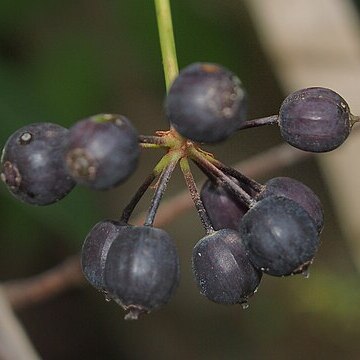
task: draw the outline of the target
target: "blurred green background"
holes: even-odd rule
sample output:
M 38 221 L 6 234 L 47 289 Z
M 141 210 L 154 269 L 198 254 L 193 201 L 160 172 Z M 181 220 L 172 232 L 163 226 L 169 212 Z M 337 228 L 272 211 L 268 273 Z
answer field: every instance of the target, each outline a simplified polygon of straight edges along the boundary
M 182 273 L 181 284 L 174 299 L 163 309 L 135 322 L 123 322 L 123 312 L 116 304 L 105 302 L 103 297 L 90 287 L 76 289 L 40 305 L 18 312 L 33 343 L 44 359 L 334 359 L 360 359 L 360 296 L 359 275 L 353 266 L 348 247 L 339 229 L 330 197 L 314 159 L 267 176 L 292 176 L 312 187 L 324 204 L 326 220 L 322 247 L 312 268 L 310 278 L 294 277 L 284 279 L 265 277 L 248 310 L 213 304 L 200 295 L 192 279 L 190 260 L 193 245 L 204 235 L 195 211 L 190 211 L 166 227 L 176 240 L 181 257 Z M 106 1 L 2 0 L 0 4 L 0 146 L 18 128 L 30 123 L 48 121 L 67 126 L 84 117 L 102 112 L 122 113 L 129 117 L 141 134 L 152 134 L 155 130 L 167 128 L 162 107 L 165 91 L 153 1 Z M 149 172 L 161 154 L 157 149 L 143 152 L 139 169 L 126 184 L 114 190 L 96 193 L 84 188 L 77 188 L 58 204 L 40 208 L 18 203 L 7 191 L 4 185 L 0 186 L 0 224 L 1 230 L 0 281 L 33 275 L 53 266 L 69 255 L 78 252 L 89 229 L 100 219 L 117 217 L 133 192 Z M 197 0 L 173 0 L 172 5 L 178 56 L 180 68 L 196 60 L 221 63 L 239 75 L 249 92 L 249 118 L 276 114 L 284 96 L 261 49 L 248 13 L 241 1 Z M 238 134 L 223 144 L 207 148 L 228 164 L 239 161 L 281 142 L 277 128 L 262 128 Z M 180 174 L 176 172 L 166 195 L 175 194 L 185 186 Z M 146 209 L 149 197 L 137 209 Z M 201 180 L 202 176 L 195 170 L 196 177 Z

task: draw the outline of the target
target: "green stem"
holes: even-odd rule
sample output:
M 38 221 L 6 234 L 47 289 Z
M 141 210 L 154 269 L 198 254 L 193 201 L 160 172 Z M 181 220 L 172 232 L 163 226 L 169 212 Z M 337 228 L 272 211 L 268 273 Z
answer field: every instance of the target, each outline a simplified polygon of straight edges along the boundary
M 177 77 L 178 73 L 178 67 L 176 53 L 175 42 L 174 38 L 170 4 L 170 0 L 154 0 L 155 4 L 157 20 L 160 42 L 165 78 L 166 88 L 168 92 L 170 87 L 173 80 Z
M 148 145 L 155 145 L 159 147 L 167 147 L 167 145 L 165 142 L 163 137 L 157 136 L 153 136 L 139 135 L 139 141 L 141 146 L 145 147 Z

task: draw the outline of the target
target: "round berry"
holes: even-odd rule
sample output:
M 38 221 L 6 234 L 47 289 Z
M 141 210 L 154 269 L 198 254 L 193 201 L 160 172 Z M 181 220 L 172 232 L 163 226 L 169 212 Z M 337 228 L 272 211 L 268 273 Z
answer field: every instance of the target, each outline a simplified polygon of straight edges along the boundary
M 183 69 L 173 83 L 165 100 L 166 115 L 172 126 L 182 135 L 197 142 L 216 143 L 226 139 L 239 128 L 245 119 L 247 109 L 246 94 L 241 82 L 232 72 L 216 64 L 204 63 L 196 63 L 190 65 Z
M 83 244 L 81 254 L 81 265 L 84 275 L 90 284 L 101 291 L 105 291 L 104 275 L 105 267 L 105 263 L 110 246 L 119 233 L 127 224 L 112 220 L 103 220 L 95 225 L 88 234 Z
M 201 189 L 200 196 L 212 225 L 215 230 L 224 229 L 230 229 L 237 230 L 241 219 L 248 209 L 247 205 L 239 199 L 238 199 L 223 186 L 214 182 L 207 180 Z
M 193 250 L 192 263 L 193 271 L 196 282 L 200 289 L 200 292 L 210 300 L 222 304 L 229 304 L 246 303 L 248 298 L 254 293 L 259 285 L 262 275 L 261 271 L 257 270 L 251 263 L 244 245 L 238 232 L 228 229 L 222 229 L 204 237 L 196 244 Z
M 121 115 L 105 114 L 101 114 L 83 120 L 76 123 L 70 130 L 69 138 L 65 153 L 65 160 L 69 174 L 79 183 L 90 187 L 94 189 L 107 189 L 116 186 L 124 181 L 135 171 L 138 161 L 140 150 L 138 144 L 138 134 L 128 119 Z
M 5 145 L 2 153 L 1 162 L 1 179 L 7 186 L 9 190 L 15 197 L 24 202 L 35 205 L 46 205 L 51 204 L 61 199 L 73 189 L 75 183 L 67 173 L 63 161 L 63 154 L 65 142 L 69 134 L 68 130 L 58 125 L 50 123 L 36 123 L 23 127 L 10 136 Z
M 349 135 L 351 128 L 351 115 L 348 104 L 341 96 L 332 90 L 320 87 L 313 87 L 300 90 L 295 92 L 287 97 L 282 103 L 279 114 L 279 123 L 281 134 L 284 140 L 295 147 L 306 151 L 317 152 L 325 152 L 333 150 L 342 144 Z
M 256 203 L 244 216 L 240 224 L 239 230 L 242 238 L 249 252 L 249 256 L 253 264 L 259 269 L 270 275 L 279 276 L 284 276 L 304 272 L 311 263 L 319 246 L 320 242 L 315 224 L 313 220 L 303 208 L 295 202 L 287 198 L 278 196 L 270 196 Z
M 125 227 L 119 234 L 110 247 L 105 264 L 105 279 L 106 289 L 112 298 L 122 306 L 128 313 L 125 318 L 128 319 L 136 319 L 143 313 L 147 313 L 162 306 L 168 302 L 178 286 L 179 280 L 179 260 L 176 248 L 173 241 L 169 235 L 161 229 L 146 226 L 132 227 Z
M 287 177 L 276 177 L 267 181 L 262 192 L 257 197 L 257 201 L 267 197 L 276 195 L 288 198 L 294 201 L 304 208 L 308 213 L 315 223 L 318 231 L 320 233 L 323 227 L 324 222 L 323 209 L 319 198 L 309 187 L 297 180 Z

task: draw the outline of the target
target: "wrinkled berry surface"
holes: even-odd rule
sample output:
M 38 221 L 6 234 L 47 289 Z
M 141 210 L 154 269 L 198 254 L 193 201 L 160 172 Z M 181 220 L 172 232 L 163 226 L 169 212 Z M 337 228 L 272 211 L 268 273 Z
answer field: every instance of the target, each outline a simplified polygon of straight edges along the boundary
M 256 290 L 259 285 L 262 275 L 261 271 L 257 270 L 250 261 L 245 247 L 238 232 L 228 229 L 222 229 L 204 237 L 197 243 L 193 250 L 192 263 L 193 273 L 197 284 L 202 294 L 212 301 L 223 304 L 229 304 L 244 303 Z
M 81 262 L 82 270 L 89 283 L 99 290 L 105 290 L 104 278 L 105 264 L 109 248 L 114 240 L 119 234 L 126 224 L 111 220 L 103 220 L 98 223 L 91 229 L 86 238 L 82 247 L 81 256 Z
M 240 224 L 239 230 L 242 238 L 249 252 L 249 256 L 253 264 L 259 269 L 270 275 L 283 276 L 301 272 L 304 271 L 313 259 L 320 243 L 316 226 L 313 220 L 303 208 L 295 202 L 285 197 L 273 196 L 269 196 L 260 201 L 245 214 Z
M 260 200 L 266 197 L 271 196 L 277 195 L 286 197 L 294 201 L 304 208 L 315 222 L 318 232 L 321 232 L 324 222 L 323 211 L 322 206 L 320 200 L 316 194 L 307 186 L 299 181 L 288 177 L 275 177 L 266 182 L 266 183 L 263 191 L 258 195 L 257 200 Z
M 69 174 L 79 183 L 95 189 L 107 189 L 118 185 L 123 182 L 135 171 L 138 161 L 140 151 L 138 144 L 138 136 L 136 131 L 127 118 L 120 115 L 104 114 L 100 114 L 80 121 L 70 128 L 70 132 L 65 154 L 65 160 Z
M 228 137 L 237 129 L 241 126 L 245 119 L 247 110 L 247 99 L 245 91 L 239 79 L 231 72 L 223 67 L 215 64 L 205 63 L 194 63 L 183 69 L 173 83 L 165 100 L 165 108 L 167 117 L 171 124 L 180 134 L 194 141 L 208 143 L 215 143 L 224 140 Z
M 314 152 L 325 152 L 333 150 L 343 143 L 348 136 L 351 129 L 350 112 L 349 107 L 345 100 L 338 94 L 330 89 L 318 87 L 313 87 L 297 91 L 287 97 L 282 104 L 279 113 L 279 123 L 281 134 L 284 140 L 290 144 L 302 150 Z
M 73 189 L 75 183 L 67 173 L 63 161 L 63 154 L 65 142 L 68 136 L 68 130 L 58 125 L 50 123 L 34 123 L 26 126 L 18 130 L 10 136 L 5 145 L 2 153 L 1 162 L 1 179 L 7 186 L 9 190 L 15 197 L 24 202 L 35 205 L 46 205 L 51 204 L 61 199 Z
M 176 248 L 172 239 L 164 230 L 147 226 L 134 227 L 125 227 L 113 242 L 109 249 L 105 265 L 105 280 L 106 288 L 110 295 L 129 312 L 127 316 L 128 319 L 136 319 L 140 314 L 149 312 L 167 303 L 170 299 L 178 285 L 180 273 L 179 268 L 179 260 Z

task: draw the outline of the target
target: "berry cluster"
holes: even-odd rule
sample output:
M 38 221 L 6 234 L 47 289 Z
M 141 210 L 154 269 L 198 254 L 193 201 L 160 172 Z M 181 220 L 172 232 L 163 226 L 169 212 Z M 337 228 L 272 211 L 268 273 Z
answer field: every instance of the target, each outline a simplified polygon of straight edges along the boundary
M 72 190 L 76 183 L 83 184 L 95 189 L 107 189 L 115 186 L 125 181 L 135 171 L 140 151 L 138 145 L 138 134 L 128 119 L 120 115 L 101 114 L 80 121 L 68 130 L 56 124 L 48 123 L 37 123 L 25 126 L 10 136 L 3 149 L 1 160 L 1 178 L 5 183 L 12 194 L 20 200 L 35 205 L 48 205 L 60 200 Z
M 121 305 L 127 312 L 126 319 L 137 319 L 139 315 L 157 309 L 169 301 L 178 286 L 180 274 L 178 254 L 173 240 L 165 231 L 153 226 L 156 213 L 174 168 L 179 164 L 207 235 L 193 247 L 192 266 L 195 280 L 202 294 L 215 303 L 247 305 L 248 298 L 255 293 L 260 283 L 263 273 L 275 276 L 286 276 L 301 273 L 306 274 L 320 244 L 319 236 L 323 226 L 323 214 L 320 201 L 313 191 L 299 181 L 284 177 L 272 178 L 263 185 L 221 162 L 200 148 L 199 143 L 218 143 L 240 130 L 263 125 L 278 125 L 283 139 L 290 144 L 305 151 L 322 152 L 333 150 L 345 141 L 358 117 L 351 114 L 348 105 L 342 97 L 330 89 L 318 87 L 303 89 L 292 94 L 283 101 L 278 115 L 246 121 L 247 95 L 238 77 L 225 68 L 215 64 L 195 63 L 183 69 L 173 83 L 165 100 L 165 112 L 170 124 L 170 131 L 158 131 L 155 136 L 139 135 L 127 118 L 121 115 L 101 114 L 80 121 L 68 130 L 58 125 L 47 123 L 39 123 L 26 126 L 11 135 L 4 147 L 1 159 L 1 178 L 15 197 L 30 204 L 45 205 L 58 201 L 71 191 L 75 184 L 82 184 L 94 189 L 108 189 L 123 183 L 135 170 L 141 148 L 164 148 L 166 153 L 136 192 L 118 220 L 103 220 L 96 224 L 87 235 L 82 249 L 81 262 L 84 275 L 93 286 Z M 130 225 L 129 220 L 134 209 L 148 188 L 156 179 L 155 191 L 143 226 Z M 208 177 L 199 194 L 190 169 L 188 159 L 192 160 Z

